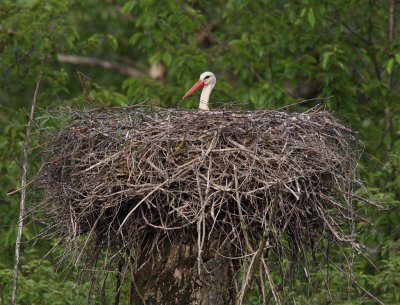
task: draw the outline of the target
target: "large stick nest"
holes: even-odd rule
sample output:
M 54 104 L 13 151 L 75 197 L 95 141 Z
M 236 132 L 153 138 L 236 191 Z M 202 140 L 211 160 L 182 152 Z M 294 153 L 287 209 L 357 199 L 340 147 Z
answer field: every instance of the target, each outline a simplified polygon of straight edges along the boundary
M 132 255 L 137 258 L 144 254 L 149 257 L 157 251 L 157 244 L 167 238 L 171 240 L 191 235 L 200 248 L 208 240 L 215 240 L 221 246 L 229 244 L 235 255 L 243 257 L 254 253 L 260 241 L 267 239 L 266 246 L 292 260 L 303 256 L 294 254 L 311 249 L 309 241 L 324 238 L 356 246 L 352 230 L 354 218 L 352 206 L 353 188 L 359 151 L 354 135 L 350 129 L 339 123 L 326 110 L 314 109 L 304 113 L 288 113 L 275 111 L 233 112 L 229 111 L 211 112 L 157 109 L 146 107 L 132 107 L 91 111 L 74 111 L 60 114 L 69 118 L 66 125 L 47 135 L 46 159 L 39 176 L 41 187 L 45 192 L 45 199 L 40 206 L 47 214 L 48 232 L 60 239 L 67 249 L 91 254 L 102 248 L 112 252 L 107 256 L 133 248 Z

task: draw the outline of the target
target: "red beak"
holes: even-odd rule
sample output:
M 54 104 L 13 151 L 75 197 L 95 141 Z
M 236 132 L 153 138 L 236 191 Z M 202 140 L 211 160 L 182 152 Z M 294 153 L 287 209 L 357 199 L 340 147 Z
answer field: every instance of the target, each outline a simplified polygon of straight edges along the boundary
M 196 82 L 183 97 L 182 99 L 184 99 L 189 96 L 193 94 L 196 91 L 204 86 L 206 84 L 201 80 L 200 80 Z

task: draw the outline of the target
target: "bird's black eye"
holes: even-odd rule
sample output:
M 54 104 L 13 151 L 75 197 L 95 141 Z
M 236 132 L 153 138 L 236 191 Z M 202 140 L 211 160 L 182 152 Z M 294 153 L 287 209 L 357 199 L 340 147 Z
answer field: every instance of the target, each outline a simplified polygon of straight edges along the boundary
M 210 75 L 209 75 L 204 78 L 205 79 L 211 78 L 210 77 Z

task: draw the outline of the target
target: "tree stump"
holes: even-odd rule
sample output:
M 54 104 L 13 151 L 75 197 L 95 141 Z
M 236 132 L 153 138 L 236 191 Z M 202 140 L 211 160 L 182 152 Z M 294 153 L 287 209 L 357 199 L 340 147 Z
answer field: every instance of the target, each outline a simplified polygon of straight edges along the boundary
M 190 243 L 177 241 L 173 243 L 164 243 L 158 256 L 153 261 L 146 264 L 144 268 L 135 274 L 132 290 L 132 304 L 139 305 L 149 304 L 172 305 L 230 305 L 235 303 L 236 291 L 235 286 L 236 274 L 238 270 L 238 265 L 235 265 L 234 261 L 223 256 L 229 256 L 229 251 L 225 251 L 222 255 L 216 251 L 214 247 L 205 247 L 199 260 L 197 245 L 192 242 Z M 141 261 L 144 262 L 149 259 L 142 256 Z M 201 266 L 199 269 L 199 261 Z

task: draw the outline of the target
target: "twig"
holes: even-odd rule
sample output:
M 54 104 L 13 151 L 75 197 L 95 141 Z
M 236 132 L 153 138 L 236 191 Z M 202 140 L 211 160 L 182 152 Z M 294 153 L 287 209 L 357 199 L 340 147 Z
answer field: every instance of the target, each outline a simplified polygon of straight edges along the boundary
M 311 101 L 324 101 L 332 98 L 335 96 L 331 95 L 333 96 L 324 97 L 320 97 L 308 99 L 297 102 L 284 106 L 275 109 L 273 110 L 277 110 L 275 111 L 286 109 L 296 105 L 302 104 Z
M 263 266 L 267 276 L 268 281 L 270 285 L 270 289 L 275 301 L 277 305 L 281 305 L 281 299 L 276 286 L 273 281 L 272 275 L 269 269 L 267 264 L 264 259 L 261 260 L 262 266 Z
M 267 238 L 267 236 L 263 236 L 259 243 L 259 246 L 251 261 L 248 272 L 245 275 L 245 280 L 238 297 L 237 303 L 235 304 L 240 305 L 243 303 L 244 298 L 251 287 L 255 274 L 257 270 L 257 266 L 259 266 L 259 263 L 263 253 L 264 253 L 264 249 L 266 244 Z
M 86 85 L 86 81 L 89 80 L 90 80 L 90 78 L 81 72 L 77 70 L 78 71 L 76 71 L 81 85 L 83 94 L 85 96 L 87 101 L 90 105 L 94 105 L 94 101 L 92 97 L 89 94 Z
M 17 58 L 16 59 L 13 63 L 9 64 L 8 66 L 3 69 L 3 73 L 8 71 L 11 68 L 28 57 L 30 57 L 33 52 L 34 52 L 35 48 L 32 46 L 31 48 L 22 55 Z
M 21 188 L 19 188 L 15 190 L 8 193 L 7 192 L 7 196 L 10 196 L 15 194 L 16 193 L 20 192 L 23 188 L 22 186 Z M 27 183 L 25 187 L 27 187 L 33 182 L 35 181 L 33 180 L 32 180 L 28 182 Z
M 30 140 L 31 126 L 33 122 L 34 118 L 35 107 L 39 90 L 41 79 L 41 75 L 37 82 L 32 103 L 31 110 L 27 127 L 23 152 L 24 156 L 23 167 L 23 172 L 21 182 L 21 191 L 20 210 L 19 215 L 17 236 L 16 240 L 15 253 L 15 258 L 13 276 L 13 285 L 11 305 L 17 305 L 17 293 L 18 277 L 18 273 L 20 254 L 20 249 L 22 233 L 24 216 L 25 209 L 26 187 L 27 183 L 28 161 L 28 152 L 30 144 Z

